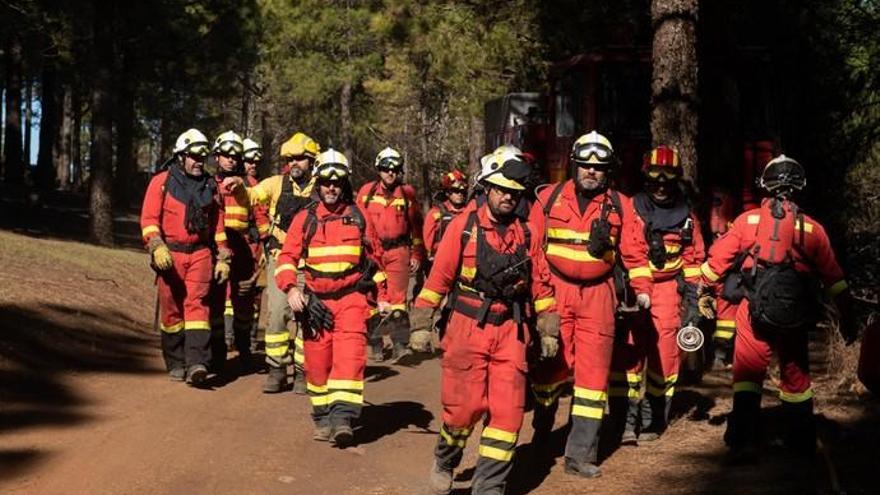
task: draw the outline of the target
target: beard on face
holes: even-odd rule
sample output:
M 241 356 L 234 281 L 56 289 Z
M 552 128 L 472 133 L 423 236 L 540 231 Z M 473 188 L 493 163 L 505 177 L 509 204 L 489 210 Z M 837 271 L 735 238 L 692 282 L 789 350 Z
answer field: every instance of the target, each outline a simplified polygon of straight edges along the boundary
M 333 188 L 321 187 L 319 191 L 320 198 L 327 206 L 331 206 L 336 205 L 339 201 L 341 197 L 342 192 L 341 188 Z

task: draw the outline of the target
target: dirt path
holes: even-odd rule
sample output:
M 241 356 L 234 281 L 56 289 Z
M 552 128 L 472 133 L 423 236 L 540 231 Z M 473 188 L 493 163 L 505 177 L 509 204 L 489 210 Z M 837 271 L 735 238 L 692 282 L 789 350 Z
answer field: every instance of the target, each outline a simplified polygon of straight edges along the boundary
M 312 441 L 308 399 L 291 393 L 269 396 L 259 393 L 263 375 L 250 375 L 203 392 L 169 381 L 162 370 L 156 338 L 150 334 L 152 292 L 142 253 L 103 250 L 79 244 L 37 240 L 0 233 L 0 392 L 0 494 L 214 494 L 421 494 L 439 424 L 439 363 L 435 358 L 411 367 L 370 367 L 358 446 L 341 451 Z M 728 378 L 722 374 L 709 376 L 700 387 L 682 387 L 677 395 L 676 420 L 667 435 L 656 444 L 614 450 L 603 464 L 604 476 L 598 480 L 581 481 L 562 474 L 563 414 L 557 418 L 557 432 L 549 448 L 539 451 L 530 444 L 531 430 L 524 427 L 509 494 L 596 494 L 832 493 L 832 482 L 823 456 L 805 460 L 779 451 L 769 451 L 759 467 L 731 468 L 723 464 L 722 434 L 729 403 Z M 875 448 L 879 439 L 877 400 L 848 404 L 837 400 L 819 402 L 820 426 L 838 476 L 847 493 L 876 493 L 870 479 L 880 465 Z M 459 494 L 467 493 L 477 441 L 472 437 L 456 486 Z M 778 415 L 772 407 L 766 415 L 768 425 L 778 424 Z

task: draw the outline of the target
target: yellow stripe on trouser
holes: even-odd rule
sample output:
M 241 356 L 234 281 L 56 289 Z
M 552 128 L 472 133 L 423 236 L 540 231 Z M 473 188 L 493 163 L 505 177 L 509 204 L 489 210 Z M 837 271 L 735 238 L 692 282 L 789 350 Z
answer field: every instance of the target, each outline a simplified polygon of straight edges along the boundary
M 448 428 L 447 424 L 441 424 L 440 434 L 443 439 L 448 445 L 456 447 L 464 448 L 471 431 L 469 428 L 461 429 L 457 430 Z
M 266 333 L 265 336 L 266 352 L 267 356 L 275 358 L 283 358 L 289 351 L 289 346 L 290 334 L 287 330 L 283 332 L 274 334 Z
M 159 325 L 162 332 L 171 334 L 180 332 L 184 327 L 184 323 L 183 321 L 167 326 L 163 324 Z
M 342 402 L 359 405 L 363 405 L 363 395 L 359 393 L 344 391 L 331 391 L 324 395 L 311 397 L 311 402 L 313 406 L 326 406 L 338 402 Z
M 754 382 L 743 381 L 741 382 L 735 382 L 733 386 L 734 392 L 749 392 L 761 394 L 763 390 L 762 384 Z
M 496 461 L 509 462 L 512 458 L 515 450 L 518 434 L 515 432 L 511 432 L 492 427 L 485 427 L 482 433 L 481 442 L 479 449 L 479 455 Z
M 782 401 L 790 403 L 798 403 L 806 401 L 810 399 L 814 396 L 813 388 L 809 388 L 801 393 L 796 393 L 786 392 L 780 389 L 779 393 L 779 397 Z
M 231 300 L 227 299 L 225 303 L 224 316 L 233 316 L 234 312 L 233 305 Z
M 198 320 L 193 321 L 184 321 L 184 330 L 190 331 L 193 330 L 199 331 L 204 330 L 210 330 L 210 326 L 208 321 Z
M 601 420 L 604 414 L 605 407 L 605 403 L 607 399 L 607 393 L 603 390 L 598 390 L 588 389 L 576 386 L 574 389 L 574 394 L 572 410 L 572 415 L 592 419 Z
M 646 386 L 646 393 L 653 396 L 657 397 L 665 395 L 671 398 L 674 394 L 674 386 L 677 381 L 678 375 L 674 374 L 666 376 L 661 375 L 648 369 L 647 374 L 648 378 Z
M 549 384 L 532 384 L 532 390 L 535 401 L 544 406 L 550 406 L 556 401 L 561 394 L 566 381 L 561 381 Z
M 609 377 L 608 396 L 613 397 L 625 397 L 639 399 L 642 380 L 642 375 L 638 373 L 622 372 L 610 372 Z
M 305 361 L 304 350 L 304 342 L 298 335 L 294 340 L 294 361 L 296 364 L 303 365 Z

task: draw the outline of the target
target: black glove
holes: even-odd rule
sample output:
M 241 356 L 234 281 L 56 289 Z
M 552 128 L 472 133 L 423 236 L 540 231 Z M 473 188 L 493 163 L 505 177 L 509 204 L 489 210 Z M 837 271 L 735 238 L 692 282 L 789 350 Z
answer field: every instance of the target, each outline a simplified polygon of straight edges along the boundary
M 327 306 L 318 297 L 313 294 L 309 294 L 306 311 L 310 323 L 314 330 L 331 330 L 334 325 L 334 319 L 333 315 Z

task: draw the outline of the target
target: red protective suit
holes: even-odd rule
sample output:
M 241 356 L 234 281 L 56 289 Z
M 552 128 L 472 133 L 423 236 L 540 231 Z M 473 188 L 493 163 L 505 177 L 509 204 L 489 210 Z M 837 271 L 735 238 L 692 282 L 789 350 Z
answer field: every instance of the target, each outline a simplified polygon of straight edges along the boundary
M 756 424 L 763 384 L 771 354 L 775 352 L 779 357 L 781 377 L 779 395 L 784 407 L 795 414 L 787 423 L 794 431 L 800 427 L 804 438 L 812 438 L 815 448 L 815 435 L 803 428 L 812 428 L 812 391 L 808 365 L 808 328 L 779 332 L 755 331 L 751 323 L 748 299 L 744 299 L 736 313 L 736 336 L 733 367 L 734 407 L 729 440 L 734 447 L 754 442 L 757 428 Z M 714 243 L 710 250 L 708 260 L 700 267 L 707 282 L 716 282 L 730 270 L 741 253 L 750 252 L 758 245 L 768 252 L 771 241 L 762 237 L 775 229 L 761 228 L 762 218 L 769 218 L 771 199 L 765 199 L 760 208 L 745 212 L 736 219 L 731 229 Z M 803 273 L 811 273 L 819 278 L 832 298 L 843 292 L 847 287 L 842 270 L 837 262 L 829 240 L 823 227 L 811 217 L 803 215 L 803 244 L 798 240 L 792 242 L 790 253 L 796 270 Z M 792 204 L 785 200 L 783 205 L 788 221 L 794 224 L 794 232 L 787 235 L 800 236 L 800 219 L 796 224 L 792 214 Z M 747 273 L 754 265 L 754 257 L 748 256 L 743 261 L 742 270 Z M 785 257 L 785 251 L 774 254 Z
M 560 392 L 570 373 L 574 371 L 574 404 L 572 410 L 572 427 L 566 446 L 566 457 L 581 462 L 595 463 L 597 459 L 598 433 L 607 400 L 606 388 L 608 381 L 615 331 L 615 309 L 617 304 L 612 270 L 619 255 L 625 267 L 632 266 L 637 262 L 631 224 L 634 220 L 631 198 L 617 192 L 606 191 L 590 199 L 582 213 L 573 180 L 545 188 L 538 196 L 538 201 L 531 210 L 531 223 L 547 236 L 545 250 L 561 318 L 561 348 L 556 359 L 540 362 L 532 374 L 533 389 L 537 404 L 535 419 L 536 430 L 550 429 Z M 610 224 L 610 244 L 600 257 L 594 257 L 587 251 L 594 220 L 603 218 Z
M 363 185 L 357 195 L 357 203 L 375 227 L 379 239 L 383 247 L 383 252 L 381 261 L 388 278 L 388 299 L 393 318 L 386 321 L 392 342 L 399 347 L 408 344 L 410 328 L 407 310 L 407 299 L 410 277 L 410 258 L 416 259 L 423 264 L 427 258 L 422 237 L 423 220 L 421 206 L 414 188 L 407 184 L 398 185 L 390 193 L 380 181 L 372 181 Z M 375 331 L 378 335 L 373 335 L 371 345 L 375 345 L 381 342 L 381 333 L 385 330 L 377 327 Z
M 171 251 L 173 268 L 158 272 L 158 291 L 163 355 L 168 369 L 172 370 L 195 365 L 207 365 L 210 358 L 210 332 L 208 308 L 208 296 L 213 273 L 213 255 L 211 247 L 215 245 L 218 250 L 227 250 L 219 199 L 207 207 L 208 229 L 202 232 L 191 233 L 185 228 L 186 205 L 168 191 L 166 184 L 169 179 L 169 171 L 163 171 L 152 178 L 147 188 L 142 208 L 140 222 L 144 243 L 149 246 L 161 239 Z
M 363 402 L 366 332 L 366 321 L 374 305 L 368 302 L 367 295 L 355 289 L 355 284 L 362 278 L 367 261 L 381 267 L 380 259 L 383 251 L 370 219 L 366 216 L 362 231 L 352 207 L 344 203 L 328 209 L 322 201 L 313 206 L 294 215 L 279 258 L 274 277 L 278 286 L 285 293 L 297 285 L 297 266 L 303 261 L 306 291 L 321 299 L 333 314 L 334 326 L 332 330 L 309 335 L 304 332 L 305 370 L 308 391 L 313 408 L 313 418 L 318 426 L 336 426 L 349 423 L 359 416 Z M 384 300 L 386 291 L 385 274 L 380 268 L 372 279 L 377 283 L 379 300 Z M 310 229 L 314 227 L 312 239 L 305 245 L 305 235 Z M 309 219 L 310 213 L 314 214 L 313 220 Z
M 489 307 L 486 321 L 482 326 L 475 318 L 484 300 L 472 289 L 479 270 L 477 255 L 478 236 L 483 235 L 488 249 L 505 257 L 523 253 L 531 260 L 531 280 L 522 281 L 536 312 L 554 311 L 556 306 L 538 231 L 529 225 L 530 243 L 526 246 L 526 231 L 520 220 L 515 220 L 502 231 L 490 218 L 487 205 L 472 213 L 454 218 L 438 247 L 432 271 L 415 301 L 415 307 L 437 308 L 448 292 L 456 290 L 456 301 L 441 344 L 443 350 L 441 399 L 443 406 L 441 433 L 435 453 L 439 465 L 445 469 L 454 469 L 460 461 L 467 438 L 478 420 L 487 414 L 486 424 L 480 441 L 479 458 L 473 480 L 473 493 L 496 493 L 490 490 L 502 487 L 510 467 L 523 417 L 526 380 L 526 349 L 529 334 L 514 320 L 515 308 L 496 299 Z M 469 234 L 464 234 L 470 221 L 472 226 Z
M 428 212 L 425 218 L 423 233 L 423 237 L 428 259 L 433 260 L 436 254 L 437 247 L 450 221 L 464 210 L 465 206 L 458 208 L 454 206 L 451 202 L 447 200 L 437 206 L 432 207 Z

